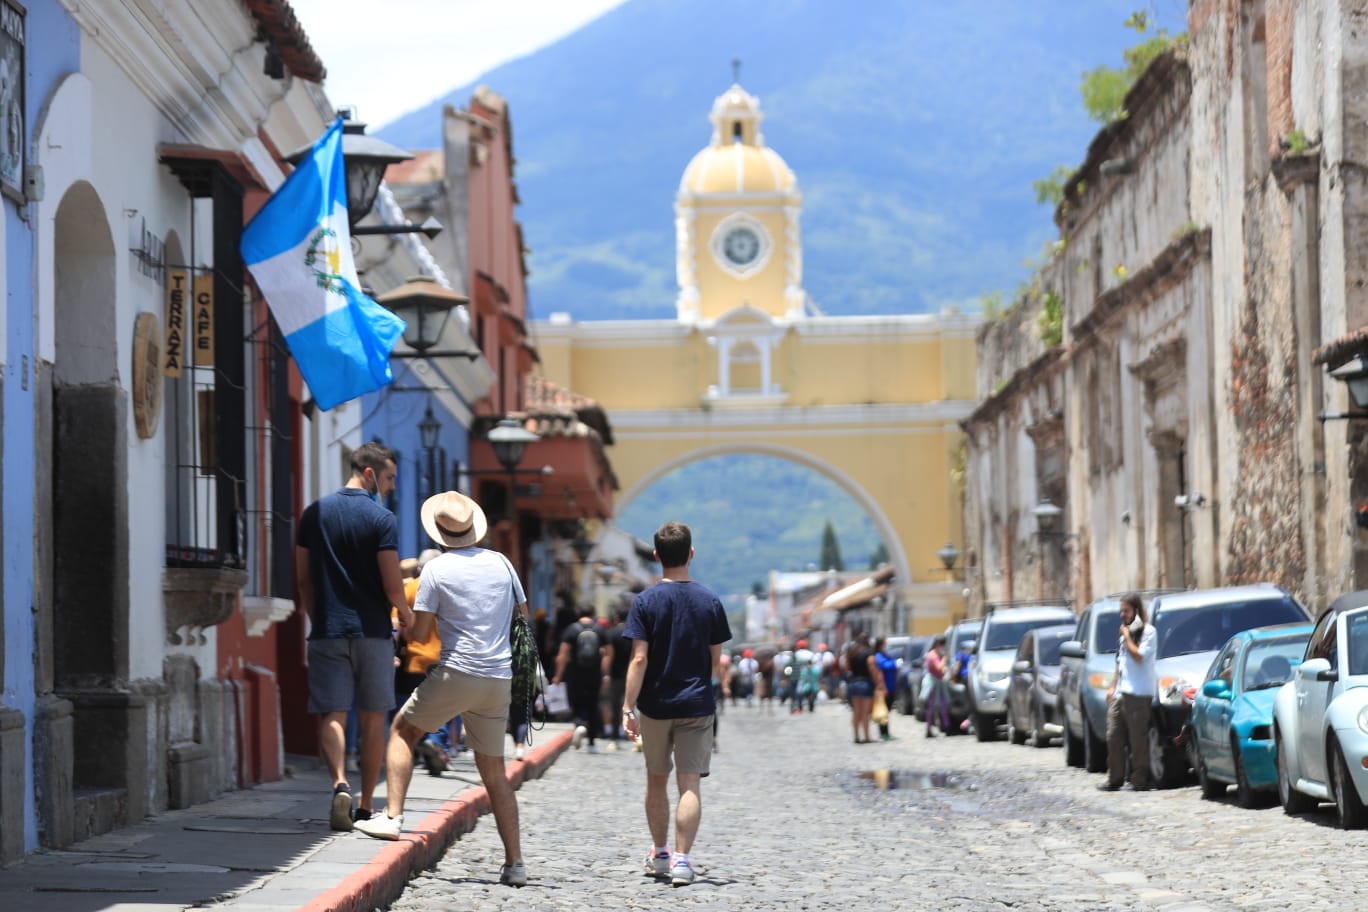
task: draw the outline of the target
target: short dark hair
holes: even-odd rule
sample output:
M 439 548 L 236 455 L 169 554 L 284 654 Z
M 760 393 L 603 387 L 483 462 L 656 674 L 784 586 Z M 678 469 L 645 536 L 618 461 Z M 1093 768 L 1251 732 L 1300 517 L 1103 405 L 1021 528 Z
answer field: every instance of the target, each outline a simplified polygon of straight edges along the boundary
M 376 441 L 371 441 L 363 444 L 353 452 L 350 461 L 352 475 L 362 475 L 365 468 L 370 468 L 378 473 L 386 467 L 386 463 L 396 461 L 395 454 L 391 449 Z
M 1127 605 L 1133 608 L 1136 614 L 1144 623 L 1148 623 L 1147 613 L 1144 608 L 1141 597 L 1135 592 L 1130 592 L 1122 596 L 1120 601 L 1122 605 Z
M 675 521 L 663 523 L 654 534 L 654 548 L 664 570 L 688 565 L 691 547 L 691 531 L 686 524 Z

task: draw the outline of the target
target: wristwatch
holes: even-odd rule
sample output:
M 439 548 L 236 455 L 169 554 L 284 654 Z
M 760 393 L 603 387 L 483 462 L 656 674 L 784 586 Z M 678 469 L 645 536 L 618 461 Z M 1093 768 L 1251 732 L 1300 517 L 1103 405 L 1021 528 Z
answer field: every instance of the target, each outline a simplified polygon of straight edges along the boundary
M 634 710 L 624 708 L 622 712 L 624 716 L 627 716 L 633 718 L 637 718 Z

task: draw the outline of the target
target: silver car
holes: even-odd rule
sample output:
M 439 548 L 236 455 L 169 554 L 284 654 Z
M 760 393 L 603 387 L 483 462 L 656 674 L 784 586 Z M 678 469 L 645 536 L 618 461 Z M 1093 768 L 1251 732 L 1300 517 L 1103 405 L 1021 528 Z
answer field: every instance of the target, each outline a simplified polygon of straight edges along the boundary
M 1006 723 L 1006 696 L 1013 660 L 1025 632 L 1036 628 L 1075 622 L 1076 617 L 1072 608 L 1062 605 L 1041 605 L 1038 601 L 1026 605 L 1014 603 L 989 605 L 968 671 L 968 689 L 975 732 L 979 741 L 997 740 L 999 726 Z
M 1060 646 L 1074 635 L 1075 624 L 1064 624 L 1033 629 L 1027 632 L 1021 642 L 1011 669 L 1007 701 L 1008 736 L 1013 744 L 1022 744 L 1028 741 L 1034 746 L 1044 748 L 1062 733 L 1057 706 L 1060 664 Z
M 1111 595 L 1088 604 L 1080 616 L 1072 639 L 1061 646 L 1059 701 L 1066 765 L 1083 766 L 1090 772 L 1104 772 L 1107 762 L 1106 734 L 1107 694 L 1115 678 L 1120 622 L 1120 595 Z

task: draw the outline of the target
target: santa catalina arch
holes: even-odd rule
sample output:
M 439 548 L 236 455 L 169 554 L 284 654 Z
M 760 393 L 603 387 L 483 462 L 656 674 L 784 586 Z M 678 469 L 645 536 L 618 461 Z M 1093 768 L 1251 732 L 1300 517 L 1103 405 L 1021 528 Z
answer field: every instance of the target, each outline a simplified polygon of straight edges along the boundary
M 532 328 L 546 377 L 595 399 L 606 409 L 614 429 L 613 464 L 621 485 L 619 510 L 672 469 L 706 458 L 736 453 L 758 453 L 791 460 L 829 477 L 862 506 L 883 538 L 896 574 L 895 591 L 915 633 L 935 632 L 963 608 L 962 585 L 940 569 L 936 554 L 948 541 L 962 548 L 960 494 L 951 478 L 961 444 L 959 421 L 972 411 L 975 392 L 974 335 L 979 318 L 953 313 L 882 316 L 827 316 L 810 301 L 802 285 L 801 197 L 795 176 L 778 154 L 764 144 L 759 101 L 735 84 L 713 103 L 711 141 L 686 165 L 675 203 L 677 295 L 675 320 L 575 321 L 558 314 Z

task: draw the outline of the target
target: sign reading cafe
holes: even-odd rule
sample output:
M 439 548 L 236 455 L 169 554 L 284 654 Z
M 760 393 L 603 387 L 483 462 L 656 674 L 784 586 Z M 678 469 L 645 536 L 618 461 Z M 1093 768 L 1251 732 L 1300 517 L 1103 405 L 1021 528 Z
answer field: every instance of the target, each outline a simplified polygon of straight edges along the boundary
M 25 198 L 24 185 L 26 134 L 24 102 L 25 50 L 25 10 L 12 0 L 0 0 L 0 191 L 21 203 Z

